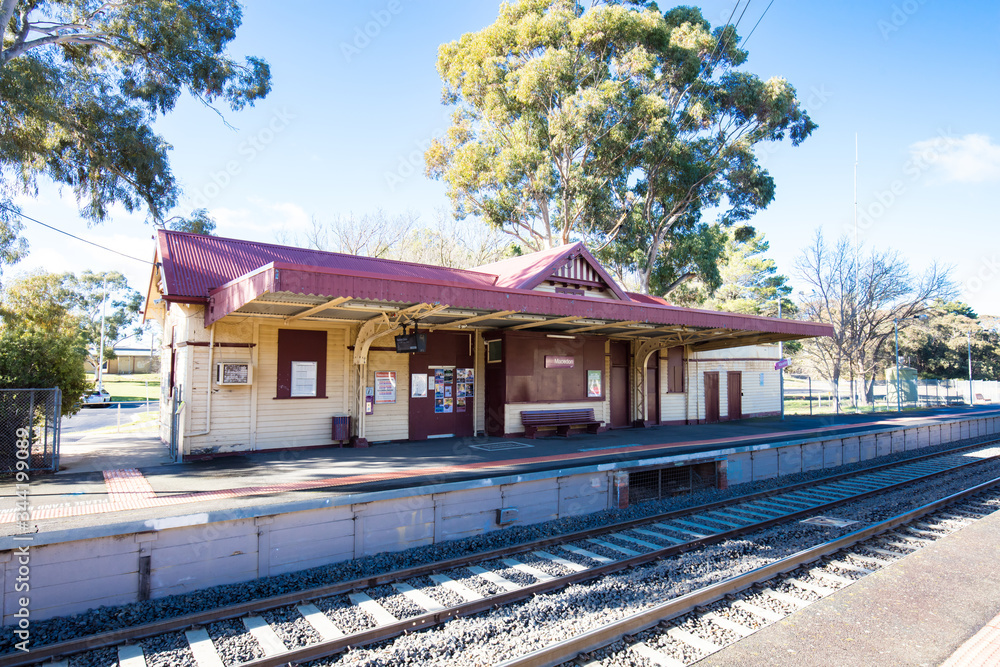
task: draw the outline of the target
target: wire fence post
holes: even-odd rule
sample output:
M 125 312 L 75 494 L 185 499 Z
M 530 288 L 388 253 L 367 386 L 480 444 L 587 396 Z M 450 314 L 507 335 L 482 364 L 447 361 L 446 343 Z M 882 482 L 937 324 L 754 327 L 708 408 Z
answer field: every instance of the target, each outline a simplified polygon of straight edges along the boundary
M 61 391 L 57 388 L 0 388 L 0 472 L 12 473 L 26 465 L 28 471 L 58 471 L 59 449 L 61 422 Z

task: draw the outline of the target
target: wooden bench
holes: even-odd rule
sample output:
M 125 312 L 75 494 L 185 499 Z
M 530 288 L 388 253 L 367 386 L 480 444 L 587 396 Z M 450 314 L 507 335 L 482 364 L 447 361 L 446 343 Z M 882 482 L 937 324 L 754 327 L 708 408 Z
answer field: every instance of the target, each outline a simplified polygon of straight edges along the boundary
M 584 409 L 543 410 L 531 411 L 521 411 L 521 420 L 525 430 L 525 437 L 533 439 L 538 429 L 542 427 L 555 427 L 557 434 L 564 437 L 569 435 L 570 428 L 574 426 L 585 426 L 588 432 L 595 434 L 599 432 L 603 422 L 595 419 L 593 408 Z

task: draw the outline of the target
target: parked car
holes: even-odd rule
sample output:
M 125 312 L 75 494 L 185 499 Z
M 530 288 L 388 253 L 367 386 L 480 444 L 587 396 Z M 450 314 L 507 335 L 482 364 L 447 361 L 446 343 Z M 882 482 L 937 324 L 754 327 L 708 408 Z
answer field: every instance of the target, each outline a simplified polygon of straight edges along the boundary
M 111 395 L 107 390 L 102 389 L 100 390 L 94 390 L 83 395 L 81 399 L 82 406 L 92 405 L 105 404 L 110 403 Z

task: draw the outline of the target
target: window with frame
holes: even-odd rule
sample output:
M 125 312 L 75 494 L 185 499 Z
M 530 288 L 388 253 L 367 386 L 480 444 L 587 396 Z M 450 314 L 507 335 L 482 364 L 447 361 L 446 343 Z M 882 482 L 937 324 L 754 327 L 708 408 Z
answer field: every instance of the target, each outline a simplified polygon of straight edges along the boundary
M 280 399 L 299 398 L 327 398 L 325 393 L 327 345 L 327 335 L 326 331 L 278 329 L 278 364 L 276 398 Z
M 683 346 L 678 346 L 667 349 L 667 365 L 668 393 L 680 393 L 684 392 L 684 371 Z

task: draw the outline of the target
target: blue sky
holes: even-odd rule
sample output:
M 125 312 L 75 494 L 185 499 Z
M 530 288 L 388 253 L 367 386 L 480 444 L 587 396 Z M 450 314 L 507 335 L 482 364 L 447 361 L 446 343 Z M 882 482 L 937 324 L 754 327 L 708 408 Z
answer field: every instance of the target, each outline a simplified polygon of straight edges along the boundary
M 853 231 L 853 182 L 856 133 L 859 141 L 858 202 L 862 244 L 899 250 L 918 272 L 935 260 L 953 266 L 964 299 L 981 314 L 1000 314 L 1000 262 L 994 194 L 1000 183 L 1000 128 L 997 121 L 1000 75 L 1000 3 L 968 0 L 843 0 L 823 2 L 775 1 L 746 45 L 751 55 L 746 67 L 762 77 L 783 76 L 793 84 L 819 127 L 799 148 L 786 143 L 763 147 L 760 158 L 777 182 L 777 199 L 750 222 L 766 235 L 780 270 L 794 279 L 794 262 L 819 227 L 830 240 Z M 214 111 L 186 99 L 157 128 L 172 145 L 172 167 L 186 194 L 176 214 L 204 205 L 219 222 L 219 235 L 266 241 L 305 230 L 312 215 L 322 221 L 344 213 L 413 211 L 431 225 L 436 211 L 449 208 L 444 186 L 423 176 L 422 153 L 429 140 L 446 129 L 448 109 L 440 104 L 441 83 L 435 68 L 438 45 L 492 23 L 500 3 L 474 0 L 419 3 L 414 0 L 361 0 L 327 3 L 296 1 L 247 3 L 242 30 L 231 52 L 262 56 L 271 63 L 274 89 L 265 101 L 241 113 L 224 112 L 230 130 Z M 70 194 L 44 186 L 38 198 L 20 198 L 24 212 L 49 224 L 139 257 L 152 256 L 151 229 L 140 216 L 119 211 L 104 225 L 87 228 Z M 5 276 L 25 270 L 124 270 L 134 286 L 144 291 L 149 267 L 73 241 L 29 222 L 26 231 L 32 254 Z M 700 3 L 712 25 L 724 25 L 736 0 Z M 766 0 L 751 0 L 739 30 L 745 36 L 767 6 Z

